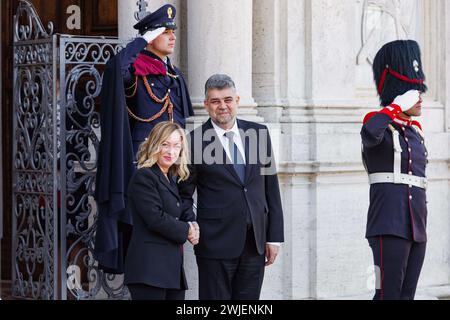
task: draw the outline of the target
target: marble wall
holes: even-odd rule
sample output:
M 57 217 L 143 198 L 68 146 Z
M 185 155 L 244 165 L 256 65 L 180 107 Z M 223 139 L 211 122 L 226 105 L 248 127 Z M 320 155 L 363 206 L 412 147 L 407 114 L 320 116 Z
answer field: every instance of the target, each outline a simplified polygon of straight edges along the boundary
M 240 117 L 266 123 L 270 127 L 277 154 L 285 216 L 286 242 L 275 265 L 267 269 L 262 294 L 264 299 L 316 299 L 371 298 L 372 258 L 368 244 L 364 238 L 369 186 L 361 161 L 359 133 L 364 115 L 379 108 L 370 67 L 374 52 L 386 41 L 408 37 L 421 42 L 430 93 L 425 96 L 425 111 L 422 120 L 430 153 L 428 199 L 429 203 L 428 250 L 419 286 L 418 296 L 434 296 L 432 288 L 441 288 L 438 294 L 450 294 L 450 133 L 450 82 L 447 78 L 450 73 L 450 5 L 443 0 L 406 0 L 400 1 L 376 0 L 236 0 L 223 2 L 211 0 L 176 0 L 170 2 L 182 8 L 180 15 L 179 50 L 175 55 L 188 79 L 190 92 L 200 117 L 191 123 L 198 123 L 205 118 L 201 108 L 204 82 L 212 73 L 228 73 L 234 77 L 243 100 Z M 187 295 L 189 299 L 197 299 L 197 271 L 192 249 L 186 245 L 186 266 L 191 289 Z M 121 7 L 121 35 L 130 35 L 129 8 Z M 156 1 L 150 2 L 157 7 Z

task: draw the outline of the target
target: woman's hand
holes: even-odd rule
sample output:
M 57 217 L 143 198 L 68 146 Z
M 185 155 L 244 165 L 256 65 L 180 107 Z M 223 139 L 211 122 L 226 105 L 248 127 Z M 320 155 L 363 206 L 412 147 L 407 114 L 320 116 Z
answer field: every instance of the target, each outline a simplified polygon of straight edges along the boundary
M 190 227 L 188 237 L 188 241 L 194 246 L 198 244 L 199 243 L 200 233 L 200 229 L 197 223 L 198 222 L 188 222 Z

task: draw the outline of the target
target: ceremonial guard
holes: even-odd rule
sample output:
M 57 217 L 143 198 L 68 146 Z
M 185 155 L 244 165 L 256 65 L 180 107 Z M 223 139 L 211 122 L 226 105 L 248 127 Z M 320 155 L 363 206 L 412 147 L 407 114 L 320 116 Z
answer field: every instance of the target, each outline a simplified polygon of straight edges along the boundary
M 374 262 L 378 281 L 374 300 L 400 299 L 413 300 L 425 255 L 427 237 L 426 232 L 427 210 L 426 192 L 427 184 L 426 176 L 427 154 L 422 126 L 412 118 L 421 116 L 422 110 L 422 95 L 427 89 L 424 83 L 425 77 L 422 67 L 419 44 L 411 40 L 398 40 L 384 45 L 376 55 L 373 66 L 374 77 L 383 110 L 366 114 L 361 132 L 363 161 L 369 175 L 370 191 L 370 204 L 368 213 L 366 237 L 373 252 Z
M 176 10 L 173 5 L 165 5 L 156 11 L 148 15 L 133 27 L 138 30 L 140 35 L 108 62 L 104 75 L 101 97 L 101 140 L 98 155 L 95 196 L 99 213 L 97 225 L 96 240 L 94 254 L 101 268 L 111 273 L 123 273 L 123 265 L 132 219 L 126 208 L 126 190 L 136 167 L 136 154 L 140 145 L 148 136 L 153 127 L 159 122 L 173 121 L 185 128 L 185 119 L 194 115 L 187 86 L 182 74 L 171 62 L 168 56 L 174 52 L 176 38 L 174 31 L 177 27 L 174 21 Z
M 128 105 L 127 110 L 130 117 L 130 122 L 134 153 L 136 154 L 139 146 L 149 134 L 154 125 L 163 121 L 170 121 L 175 122 L 185 127 L 186 118 L 194 115 L 186 83 L 182 74 L 171 62 L 168 55 L 173 53 L 176 39 L 174 32 L 177 28 L 174 20 L 176 13 L 176 8 L 170 5 L 166 5 L 145 18 L 134 26 L 142 36 L 137 38 L 120 53 L 122 71 L 126 85 L 126 94 Z

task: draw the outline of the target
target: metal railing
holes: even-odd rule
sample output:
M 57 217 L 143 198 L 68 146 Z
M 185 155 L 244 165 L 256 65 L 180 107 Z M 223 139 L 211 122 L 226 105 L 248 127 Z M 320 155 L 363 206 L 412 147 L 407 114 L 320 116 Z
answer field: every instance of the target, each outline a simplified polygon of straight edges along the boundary
M 14 72 L 13 163 L 13 235 L 12 295 L 17 298 L 42 299 L 123 299 L 128 293 L 121 278 L 99 270 L 93 256 L 97 217 L 96 206 L 93 196 L 95 185 L 96 159 L 100 136 L 99 97 L 102 83 L 103 69 L 108 60 L 124 46 L 117 38 L 93 37 L 75 37 L 53 33 L 53 27 L 51 23 L 45 29 L 30 1 L 21 0 L 14 21 Z

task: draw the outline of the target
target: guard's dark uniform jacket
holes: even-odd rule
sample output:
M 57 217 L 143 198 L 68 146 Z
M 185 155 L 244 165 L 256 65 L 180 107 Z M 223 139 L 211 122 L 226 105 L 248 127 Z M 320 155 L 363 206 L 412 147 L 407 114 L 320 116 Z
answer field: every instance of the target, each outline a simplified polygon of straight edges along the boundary
M 398 116 L 401 111 L 400 107 L 391 105 L 378 112 L 371 112 L 365 118 L 361 133 L 363 148 L 363 160 L 369 174 L 384 172 L 392 173 L 394 169 L 394 137 L 392 128 L 399 133 L 401 149 L 401 173 L 411 176 L 425 177 L 428 153 L 425 146 L 420 124 L 415 121 L 404 120 Z M 370 186 L 370 204 L 369 208 L 366 234 L 366 238 L 382 235 L 391 235 L 417 242 L 427 242 L 426 230 L 427 214 L 426 189 L 406 184 L 382 183 L 375 183 Z
M 145 140 L 154 126 L 159 122 L 172 120 L 185 128 L 186 118 L 194 115 L 192 106 L 187 86 L 185 81 L 180 71 L 172 65 L 169 58 L 165 64 L 160 58 L 149 51 L 143 50 L 148 44 L 143 38 L 137 38 L 126 47 L 119 55 L 121 62 L 123 76 L 126 89 L 127 105 L 129 109 L 130 123 L 133 146 L 136 154 L 140 143 Z
M 117 55 L 111 59 L 106 66 L 102 85 L 101 100 L 102 105 L 100 113 L 101 127 L 101 140 L 98 153 L 95 195 L 98 211 L 98 215 L 94 254 L 100 268 L 109 273 L 121 274 L 124 270 L 124 260 L 129 240 L 132 223 L 132 218 L 127 208 L 127 200 L 126 193 L 129 182 L 135 170 L 134 159 L 140 143 L 148 136 L 152 128 L 159 122 L 172 119 L 183 126 L 186 118 L 194 114 L 186 84 L 179 70 L 172 66 L 169 59 L 166 66 L 160 59 L 146 51 L 142 51 L 147 45 L 146 39 L 138 38 L 131 42 Z

